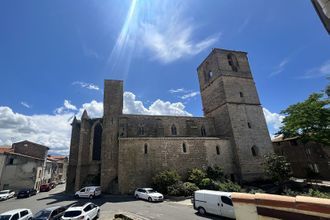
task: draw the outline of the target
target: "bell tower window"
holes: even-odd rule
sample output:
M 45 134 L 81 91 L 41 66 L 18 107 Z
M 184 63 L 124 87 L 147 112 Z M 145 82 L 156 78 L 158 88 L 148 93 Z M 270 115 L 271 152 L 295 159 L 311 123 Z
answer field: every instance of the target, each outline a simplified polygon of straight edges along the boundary
M 231 67 L 234 72 L 237 72 L 239 67 L 239 64 L 237 59 L 235 55 L 231 53 L 227 55 L 228 63 Z

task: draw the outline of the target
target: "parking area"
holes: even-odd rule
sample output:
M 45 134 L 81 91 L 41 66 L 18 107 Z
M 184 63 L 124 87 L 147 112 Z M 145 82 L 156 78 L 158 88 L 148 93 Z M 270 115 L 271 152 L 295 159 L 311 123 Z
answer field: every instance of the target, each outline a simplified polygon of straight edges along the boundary
M 79 201 L 92 202 L 101 207 L 100 219 L 105 220 L 113 219 L 114 214 L 121 212 L 126 212 L 135 214 L 146 218 L 163 220 L 168 219 L 174 220 L 175 219 L 191 220 L 196 219 L 222 219 L 215 216 L 199 216 L 193 208 L 189 201 L 176 202 L 167 200 L 163 202 L 152 203 L 141 200 L 137 200 L 132 196 L 126 196 L 104 195 L 102 197 L 93 199 L 77 199 L 72 196 L 74 195 L 68 195 L 64 194 L 64 185 L 60 185 L 48 192 L 43 192 L 29 198 L 21 199 L 17 199 L 15 198 L 4 201 L 0 201 L 0 213 L 17 208 L 28 208 L 34 213 L 42 209 L 53 206 L 64 205 L 69 205 Z

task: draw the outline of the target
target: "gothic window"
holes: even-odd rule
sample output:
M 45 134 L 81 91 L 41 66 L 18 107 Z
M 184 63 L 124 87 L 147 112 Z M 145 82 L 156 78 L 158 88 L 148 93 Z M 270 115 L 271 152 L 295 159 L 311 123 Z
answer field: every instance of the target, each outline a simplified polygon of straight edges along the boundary
M 251 125 L 248 121 L 247 126 L 248 124 L 248 128 L 251 128 Z
M 242 92 L 239 92 L 241 98 L 242 97 L 244 96 Z
M 171 134 L 173 135 L 177 135 L 177 130 L 175 125 L 173 124 L 171 128 Z
M 204 125 L 201 127 L 201 134 L 204 138 L 206 135 L 206 131 Z
M 213 77 L 213 73 L 214 72 L 210 71 L 208 73 L 208 79 L 211 79 Z
M 92 159 L 97 161 L 101 160 L 101 150 L 102 132 L 102 128 L 101 124 L 98 123 L 94 128 L 93 142 Z
M 235 55 L 230 53 L 230 54 L 227 55 L 228 63 L 231 67 L 233 71 L 237 72 L 239 67 L 239 64 Z
M 186 153 L 187 152 L 186 145 L 184 142 L 182 145 L 182 149 L 183 153 Z
M 217 155 L 220 155 L 220 150 L 219 146 L 216 146 L 216 151 Z
M 147 154 L 148 152 L 148 144 L 145 144 L 144 147 L 144 154 Z
M 258 150 L 256 146 L 254 146 L 256 145 L 252 146 L 251 150 L 252 154 L 254 157 L 258 156 Z
M 138 128 L 138 134 L 139 136 L 143 136 L 144 134 L 144 126 L 142 125 L 141 124 Z

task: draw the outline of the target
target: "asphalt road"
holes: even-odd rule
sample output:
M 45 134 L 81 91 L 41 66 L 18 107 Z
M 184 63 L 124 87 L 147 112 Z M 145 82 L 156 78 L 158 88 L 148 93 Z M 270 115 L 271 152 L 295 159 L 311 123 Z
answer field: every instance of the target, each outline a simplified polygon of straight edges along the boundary
M 29 208 L 34 213 L 44 208 L 53 206 L 73 204 L 78 201 L 88 202 L 90 201 L 100 206 L 101 210 L 100 217 L 101 220 L 109 220 L 113 219 L 114 214 L 121 212 L 132 213 L 149 219 L 170 220 L 183 219 L 181 220 L 208 219 L 222 219 L 211 215 L 207 216 L 199 216 L 189 203 L 184 204 L 172 201 L 166 201 L 158 203 L 151 203 L 141 200 L 137 200 L 132 196 L 125 196 L 103 195 L 102 197 L 90 200 L 91 199 L 76 199 L 71 195 L 64 194 L 64 185 L 60 185 L 48 192 L 43 192 L 29 198 L 21 199 L 12 198 L 6 201 L 0 201 L 0 213 L 17 208 Z

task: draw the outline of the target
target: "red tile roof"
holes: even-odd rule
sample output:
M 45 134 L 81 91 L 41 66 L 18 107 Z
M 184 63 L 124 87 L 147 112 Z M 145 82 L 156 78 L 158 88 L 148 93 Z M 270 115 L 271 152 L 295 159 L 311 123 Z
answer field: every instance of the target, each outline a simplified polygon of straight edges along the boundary
M 0 147 L 0 153 L 11 152 L 14 150 L 10 147 Z

